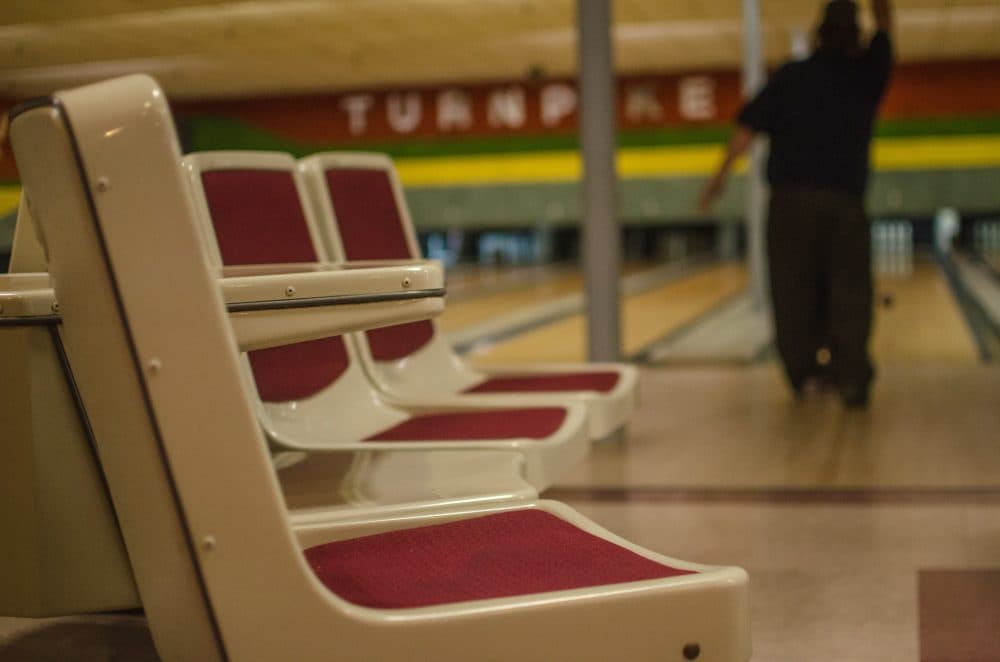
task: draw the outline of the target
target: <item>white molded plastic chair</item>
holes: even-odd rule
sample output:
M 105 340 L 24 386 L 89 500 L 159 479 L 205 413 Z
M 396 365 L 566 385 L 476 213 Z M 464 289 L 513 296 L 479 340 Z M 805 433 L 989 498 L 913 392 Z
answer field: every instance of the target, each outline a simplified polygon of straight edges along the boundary
M 59 330 L 60 317 L 42 253 L 34 237 L 23 198 L 11 258 L 11 274 L 0 274 L 0 448 L 0 531 L 6 532 L 0 550 L 0 615 L 39 617 L 136 607 L 139 601 L 124 546 L 94 451 L 91 432 L 78 403 L 73 377 L 66 362 Z
M 587 405 L 591 439 L 602 439 L 627 425 L 635 405 L 638 370 L 633 366 L 617 363 L 579 365 L 567 364 L 531 364 L 484 368 L 473 367 L 453 351 L 433 320 L 357 333 L 359 353 L 374 383 L 384 392 L 403 397 L 431 393 L 461 398 L 462 402 L 497 401 L 498 396 L 512 404 L 541 404 L 576 401 Z M 337 260 L 414 259 L 422 257 L 406 201 L 390 157 L 373 153 L 327 152 L 300 160 L 314 212 L 330 258 Z
M 372 387 L 358 358 L 356 345 L 339 336 L 249 354 L 248 371 L 261 401 L 260 416 L 269 438 L 279 446 L 299 451 L 324 450 L 337 447 L 429 451 L 481 450 L 516 451 L 524 456 L 524 478 L 537 489 L 544 489 L 586 454 L 586 411 L 581 404 L 551 401 L 541 407 L 529 402 L 504 406 L 488 399 L 468 401 L 435 391 L 433 374 L 424 388 L 429 394 L 411 393 L 405 398 L 393 397 Z M 207 152 L 188 155 L 183 161 L 209 237 L 210 248 L 220 264 L 313 262 L 327 258 L 306 202 L 294 159 L 289 155 L 270 152 Z M 479 492 L 494 491 L 493 486 L 480 484 Z
M 697 659 L 706 662 L 744 662 L 750 655 L 745 573 L 737 569 L 699 566 L 672 560 L 636 547 L 598 527 L 564 505 L 543 501 L 382 517 L 291 529 L 266 443 L 243 383 L 235 341 L 177 164 L 179 155 L 167 102 L 152 78 L 132 76 L 57 94 L 52 102 L 22 108 L 12 120 L 11 138 L 22 177 L 43 231 L 62 314 L 65 348 L 94 437 L 155 645 L 163 660 L 235 661 L 359 659 L 464 661 L 472 658 L 515 661 Z

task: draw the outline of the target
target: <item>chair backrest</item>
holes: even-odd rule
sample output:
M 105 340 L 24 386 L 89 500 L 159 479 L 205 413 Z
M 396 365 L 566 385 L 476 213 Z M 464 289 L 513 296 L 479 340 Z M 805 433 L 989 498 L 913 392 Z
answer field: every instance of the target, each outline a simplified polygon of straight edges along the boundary
M 27 196 L 22 195 L 19 204 L 18 214 L 12 243 L 11 256 L 8 268 L 9 273 L 39 273 L 47 271 L 47 262 L 41 242 L 37 238 L 35 225 L 32 221 Z
M 287 154 L 268 152 L 224 152 L 200 152 L 184 156 L 183 163 L 205 236 L 217 263 L 249 255 L 260 263 L 314 262 L 327 260 L 327 254 L 317 234 L 311 211 L 306 205 L 296 161 Z M 259 399 L 258 414 L 265 429 L 295 438 L 359 441 L 379 428 L 398 422 L 404 416 L 376 406 L 371 396 L 371 386 L 352 344 L 337 336 L 248 352 L 246 363 L 247 378 Z M 276 235 L 284 236 L 271 243 Z
M 132 76 L 56 94 L 53 99 L 23 108 L 11 121 L 11 140 L 26 190 L 43 233 L 62 316 L 65 351 L 87 416 L 153 636 L 163 659 L 222 660 L 249 646 L 231 629 L 248 597 L 272 594 L 275 582 L 301 586 L 313 581 L 301 560 L 285 567 L 276 561 L 300 557 L 287 522 L 267 448 L 240 382 L 235 343 L 195 219 L 194 208 L 179 166 L 180 155 L 167 102 L 155 82 L 146 76 Z
M 210 248 L 216 250 L 219 264 L 229 265 L 322 262 L 328 259 L 309 209 L 300 203 L 304 193 L 296 173 L 296 163 L 290 155 L 278 152 L 217 151 L 189 154 L 183 161 L 193 185 L 193 195 L 212 221 Z
M 318 234 L 310 211 L 302 202 L 304 195 L 296 170 L 296 163 L 290 155 L 274 152 L 223 152 L 192 153 L 183 159 L 196 204 L 210 224 L 205 224 L 206 242 L 219 265 L 298 263 L 313 263 L 327 260 L 327 255 Z M 337 336 L 250 352 L 248 358 L 258 394 L 263 402 L 287 402 L 307 398 L 330 386 L 344 376 L 352 364 L 350 353 L 342 337 Z
M 319 207 L 317 214 L 320 228 L 334 259 L 353 260 L 386 259 L 418 259 L 422 257 L 403 192 L 391 160 L 386 155 L 371 153 L 330 152 L 304 159 L 307 186 L 313 203 Z M 365 331 L 371 357 L 376 361 L 387 362 L 403 359 L 425 347 L 436 336 L 436 325 L 430 320 Z M 320 219 L 336 219 L 334 224 L 323 223 Z
M 0 275 L 0 418 L 3 422 L 3 441 L 0 445 L 0 466 L 4 467 L 4 479 L 0 481 L 0 531 L 13 532 L 0 547 L 0 613 L 8 616 L 41 617 L 139 607 L 139 599 L 121 535 L 97 459 L 89 426 L 77 399 L 75 382 L 65 358 L 59 330 L 58 307 L 52 292 L 46 257 L 32 220 L 27 196 L 22 194 L 19 204 L 8 275 Z

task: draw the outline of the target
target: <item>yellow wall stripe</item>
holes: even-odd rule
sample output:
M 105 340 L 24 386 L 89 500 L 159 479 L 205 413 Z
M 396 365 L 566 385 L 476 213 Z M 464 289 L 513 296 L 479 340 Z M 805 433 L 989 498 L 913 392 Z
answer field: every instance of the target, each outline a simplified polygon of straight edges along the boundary
M 16 211 L 18 207 L 20 198 L 20 186 L 16 185 L 0 185 L 0 216 L 5 216 Z
M 944 169 L 960 168 L 993 167 L 1000 166 L 1000 136 L 992 135 L 978 135 L 980 136 L 909 138 L 885 139 L 877 141 L 874 148 L 873 157 L 875 168 L 887 170 Z
M 578 151 L 561 151 L 445 157 L 401 158 L 396 161 L 402 182 L 409 186 L 435 186 L 565 182 L 579 180 L 581 165 Z M 884 138 L 876 142 L 873 152 L 875 168 L 883 170 L 910 170 L 1000 167 L 1000 136 L 990 135 L 974 136 Z M 625 148 L 618 151 L 618 171 L 624 178 L 681 176 L 701 177 L 710 174 L 723 157 L 722 145 Z
M 404 184 L 410 186 L 433 186 L 569 182 L 578 180 L 581 172 L 581 163 L 578 151 L 560 151 L 443 157 L 397 158 L 397 168 Z M 1000 167 L 1000 135 L 973 135 L 972 136 L 884 138 L 876 141 L 873 151 L 874 168 L 881 170 L 910 170 Z M 721 160 L 723 152 L 722 145 L 623 148 L 619 150 L 617 160 L 620 175 L 626 178 L 682 176 L 699 177 L 709 175 Z M 16 211 L 20 194 L 20 186 L 0 186 L 0 216 Z
M 581 168 L 579 154 L 574 151 L 555 151 L 547 152 L 499 154 L 445 157 L 400 158 L 396 160 L 397 170 L 404 185 L 415 186 L 437 186 L 497 183 L 521 183 L 570 181 L 578 179 Z

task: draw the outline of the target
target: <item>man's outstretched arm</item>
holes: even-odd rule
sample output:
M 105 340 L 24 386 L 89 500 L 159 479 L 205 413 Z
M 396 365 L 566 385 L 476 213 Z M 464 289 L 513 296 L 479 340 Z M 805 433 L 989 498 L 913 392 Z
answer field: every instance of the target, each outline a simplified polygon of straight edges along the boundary
M 707 211 L 724 188 L 730 171 L 736 159 L 747 151 L 753 141 L 754 135 L 750 129 L 741 125 L 737 125 L 736 129 L 729 142 L 725 156 L 714 176 L 707 182 L 699 198 L 698 204 L 700 211 Z

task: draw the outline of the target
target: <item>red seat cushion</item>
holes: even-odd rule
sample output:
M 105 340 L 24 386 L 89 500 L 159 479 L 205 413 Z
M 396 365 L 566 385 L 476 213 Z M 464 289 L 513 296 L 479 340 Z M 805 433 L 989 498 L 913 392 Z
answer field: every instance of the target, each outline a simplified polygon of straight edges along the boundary
M 267 402 L 284 402 L 301 399 L 314 395 L 334 382 L 346 371 L 349 365 L 349 359 L 342 337 L 337 336 L 248 352 L 255 383 L 261 400 Z
M 465 393 L 539 392 L 593 391 L 606 393 L 614 389 L 619 379 L 619 373 L 612 371 L 592 372 L 503 376 L 490 378 L 466 390 Z
M 395 426 L 369 437 L 364 441 L 440 441 L 466 439 L 473 440 L 490 440 L 520 438 L 544 439 L 559 429 L 565 419 L 566 409 L 555 407 L 545 408 L 528 408 L 491 411 L 456 412 L 415 416 Z
M 565 590 L 671 577 L 694 573 L 655 562 L 583 530 L 543 510 L 524 509 L 424 527 L 391 532 L 316 546 L 305 551 L 306 559 L 321 582 L 341 598 L 358 605 L 384 609 L 417 607 Z

